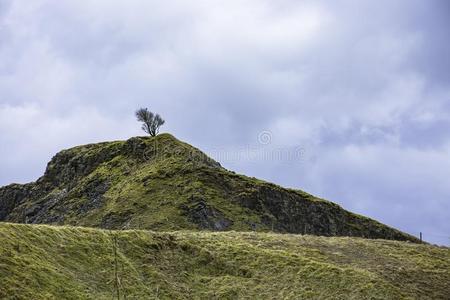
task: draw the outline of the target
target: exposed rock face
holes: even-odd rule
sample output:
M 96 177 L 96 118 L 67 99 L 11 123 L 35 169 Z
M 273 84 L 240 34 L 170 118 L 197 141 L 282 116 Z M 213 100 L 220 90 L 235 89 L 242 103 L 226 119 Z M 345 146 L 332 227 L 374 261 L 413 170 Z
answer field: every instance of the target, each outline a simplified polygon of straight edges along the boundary
M 217 231 L 222 231 L 228 229 L 232 225 L 232 221 L 228 220 L 224 215 L 224 214 L 213 207 L 209 206 L 205 200 L 201 199 L 196 199 L 193 197 L 191 197 L 189 205 L 183 205 L 182 208 L 190 221 L 198 225 L 199 229 L 205 229 Z
M 16 184 L 13 184 L 0 188 L 0 220 L 4 220 L 14 209 L 22 203 L 29 194 L 32 184 L 24 185 Z
M 359 236 L 366 237 L 405 240 L 404 234 L 398 231 L 393 230 L 375 221 L 371 220 L 366 223 L 361 222 L 361 216 L 357 216 L 344 210 L 337 205 L 332 203 L 310 201 L 297 192 L 280 190 L 267 187 L 262 187 L 252 193 L 237 198 L 237 201 L 244 206 L 262 213 L 266 212 L 266 216 L 271 215 L 273 218 L 264 218 L 263 223 L 271 226 L 275 231 L 291 233 L 292 232 L 328 236 Z M 350 226 L 342 226 L 342 224 L 353 224 Z
M 44 175 L 35 182 L 23 185 L 15 184 L 0 188 L 0 221 L 80 225 L 119 229 L 126 228 L 142 228 L 158 230 L 187 229 L 224 230 L 249 230 L 312 234 L 330 236 L 352 236 L 417 241 L 416 238 L 367 218 L 353 214 L 332 203 L 300 191 L 284 189 L 273 184 L 229 172 L 197 149 L 179 141 L 166 133 L 153 138 L 134 137 L 126 141 L 110 142 L 80 146 L 60 152 L 50 161 Z

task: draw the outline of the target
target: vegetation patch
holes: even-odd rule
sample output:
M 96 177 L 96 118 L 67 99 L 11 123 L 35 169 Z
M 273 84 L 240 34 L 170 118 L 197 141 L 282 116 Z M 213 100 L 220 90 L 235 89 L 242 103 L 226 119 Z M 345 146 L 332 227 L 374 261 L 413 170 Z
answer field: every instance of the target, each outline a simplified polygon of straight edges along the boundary
M 404 242 L 355 238 L 245 232 L 211 232 L 189 231 L 159 232 L 139 230 L 114 231 L 77 227 L 0 223 L 0 298 L 5 299 L 138 299 L 405 299 L 447 299 L 450 288 L 450 252 L 448 248 Z

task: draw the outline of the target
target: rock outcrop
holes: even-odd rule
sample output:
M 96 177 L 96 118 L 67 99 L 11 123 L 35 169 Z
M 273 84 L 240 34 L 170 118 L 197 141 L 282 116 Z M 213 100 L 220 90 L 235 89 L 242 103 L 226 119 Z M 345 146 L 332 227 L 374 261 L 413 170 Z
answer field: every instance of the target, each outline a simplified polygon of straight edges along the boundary
M 14 184 L 0 188 L 0 221 L 30 223 L 67 224 L 117 229 L 134 228 L 161 230 L 194 229 L 221 231 L 228 230 L 251 231 L 267 231 L 334 236 L 352 236 L 401 240 L 417 242 L 416 238 L 368 218 L 348 212 L 336 204 L 297 190 L 285 189 L 279 186 L 229 171 L 197 149 L 176 139 L 167 133 L 154 137 L 135 137 L 128 140 L 85 145 L 62 151 L 50 161 L 44 175 L 35 182 L 23 185 Z

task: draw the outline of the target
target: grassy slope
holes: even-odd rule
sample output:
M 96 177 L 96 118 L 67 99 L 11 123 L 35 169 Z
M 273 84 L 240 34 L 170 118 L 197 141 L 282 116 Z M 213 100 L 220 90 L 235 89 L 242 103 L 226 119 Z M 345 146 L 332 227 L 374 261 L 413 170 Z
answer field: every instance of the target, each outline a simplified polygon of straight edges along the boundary
M 237 298 L 262 299 L 296 298 L 335 299 L 446 299 L 450 291 L 450 249 L 404 242 L 352 238 L 331 238 L 311 236 L 236 232 L 201 232 L 181 231 L 177 232 L 127 231 L 112 231 L 75 227 L 56 227 L 45 225 L 24 225 L 0 223 L 0 299 L 75 299 L 79 298 L 110 299 L 115 293 L 114 259 L 113 248 L 117 244 L 118 276 L 120 283 L 120 294 L 128 299 L 172 299 L 176 298 L 233 299 Z

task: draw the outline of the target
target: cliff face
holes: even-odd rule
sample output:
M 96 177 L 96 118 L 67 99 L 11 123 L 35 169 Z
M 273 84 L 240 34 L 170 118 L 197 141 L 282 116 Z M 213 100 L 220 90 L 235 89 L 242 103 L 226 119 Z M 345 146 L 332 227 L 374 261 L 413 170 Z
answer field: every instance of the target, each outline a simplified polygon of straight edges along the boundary
M 192 146 L 179 141 L 169 134 L 162 134 L 156 137 L 136 137 L 128 140 L 87 145 L 61 151 L 49 163 L 44 175 L 35 182 L 23 185 L 15 184 L 0 188 L 0 221 L 27 223 L 65 224 L 116 229 L 135 228 L 158 230 L 198 229 L 219 231 L 228 230 L 247 231 L 251 230 L 309 234 L 329 236 L 350 236 L 416 241 L 417 239 L 373 220 L 348 212 L 335 204 L 315 197 L 302 191 L 285 189 L 276 185 L 230 172 Z

